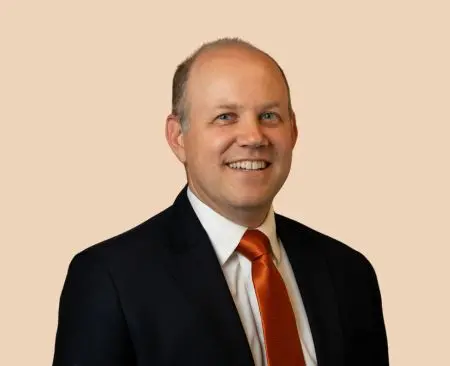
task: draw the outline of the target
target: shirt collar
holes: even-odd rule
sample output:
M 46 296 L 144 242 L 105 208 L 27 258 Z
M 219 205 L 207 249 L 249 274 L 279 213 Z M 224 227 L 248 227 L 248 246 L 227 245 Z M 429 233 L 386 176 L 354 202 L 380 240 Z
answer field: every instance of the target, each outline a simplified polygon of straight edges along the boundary
M 187 194 L 189 200 L 195 212 L 211 241 L 220 263 L 223 266 L 234 252 L 238 245 L 247 228 L 247 227 L 239 225 L 224 217 L 212 209 L 199 199 L 188 187 Z M 277 263 L 280 261 L 280 245 L 276 233 L 275 217 L 272 205 L 264 221 L 257 229 L 264 233 L 269 239 L 273 255 Z

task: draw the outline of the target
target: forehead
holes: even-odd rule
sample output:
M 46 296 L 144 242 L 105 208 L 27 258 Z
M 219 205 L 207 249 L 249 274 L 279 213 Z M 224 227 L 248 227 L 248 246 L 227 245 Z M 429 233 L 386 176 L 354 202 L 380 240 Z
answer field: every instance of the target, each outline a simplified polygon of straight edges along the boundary
M 220 103 L 236 103 L 250 107 L 257 104 L 272 102 L 277 102 L 282 105 L 287 105 L 288 99 L 287 88 L 281 73 L 276 64 L 268 57 L 261 52 L 240 46 L 228 46 L 206 51 L 196 59 L 190 73 L 187 88 L 187 98 L 191 107 L 211 108 Z

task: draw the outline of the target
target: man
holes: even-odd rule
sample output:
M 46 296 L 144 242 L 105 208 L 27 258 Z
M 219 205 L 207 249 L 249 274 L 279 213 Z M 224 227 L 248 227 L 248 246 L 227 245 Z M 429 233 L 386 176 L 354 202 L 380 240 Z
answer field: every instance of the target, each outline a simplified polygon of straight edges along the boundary
M 262 365 L 277 366 L 353 366 L 388 365 L 387 342 L 380 294 L 375 272 L 365 257 L 342 243 L 274 212 L 271 202 L 288 177 L 297 130 L 288 84 L 282 69 L 269 55 L 240 39 L 223 39 L 204 45 L 178 67 L 173 80 L 173 109 L 166 122 L 166 138 L 171 149 L 185 167 L 188 183 L 179 194 L 172 206 L 131 230 L 91 247 L 76 255 L 70 265 L 60 300 L 59 320 L 53 365 L 58 366 L 173 366 L 177 365 L 216 366 Z

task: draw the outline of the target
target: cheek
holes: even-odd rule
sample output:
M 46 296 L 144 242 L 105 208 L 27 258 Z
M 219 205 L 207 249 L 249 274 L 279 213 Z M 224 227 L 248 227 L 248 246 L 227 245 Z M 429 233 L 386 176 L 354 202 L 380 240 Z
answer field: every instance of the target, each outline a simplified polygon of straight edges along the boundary
M 214 140 L 211 140 L 211 152 L 216 153 L 217 157 L 222 158 L 224 153 L 232 146 L 234 140 L 233 139 L 226 136 L 216 136 Z
M 283 166 L 290 166 L 292 158 L 293 147 L 291 139 L 281 139 L 277 141 L 273 141 L 274 143 L 274 153 L 279 163 Z
M 191 137 L 185 141 L 185 148 L 188 165 L 191 165 L 192 169 L 203 172 L 203 174 L 208 174 L 208 172 L 214 172 L 218 168 L 219 168 L 223 161 L 223 154 L 230 145 L 230 139 L 222 134 L 203 133 L 190 136 Z
M 218 128 L 204 133 L 199 137 L 195 143 L 197 144 L 197 150 L 201 150 L 203 154 L 202 159 L 217 162 L 217 159 L 221 159 L 223 154 L 227 151 L 234 141 L 232 136 L 223 129 Z
M 285 155 L 292 151 L 293 145 L 292 141 L 293 142 L 291 134 L 290 134 L 286 131 L 270 131 L 273 133 L 268 133 L 268 137 L 277 152 L 283 155 Z

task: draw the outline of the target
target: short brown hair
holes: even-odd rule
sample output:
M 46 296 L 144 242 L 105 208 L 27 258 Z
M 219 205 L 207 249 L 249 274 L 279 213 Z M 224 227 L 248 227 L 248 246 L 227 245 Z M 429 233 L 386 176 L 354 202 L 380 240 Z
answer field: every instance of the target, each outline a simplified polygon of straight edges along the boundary
M 186 90 L 189 74 L 193 64 L 200 54 L 211 48 L 224 45 L 238 45 L 253 49 L 262 53 L 271 59 L 279 69 L 286 85 L 288 93 L 289 112 L 293 114 L 291 102 L 290 89 L 287 79 L 283 70 L 277 62 L 268 54 L 247 41 L 234 37 L 236 38 L 222 38 L 209 42 L 203 44 L 181 63 L 177 67 L 173 77 L 172 86 L 172 114 L 179 118 L 183 130 L 186 130 L 188 126 L 187 119 Z

